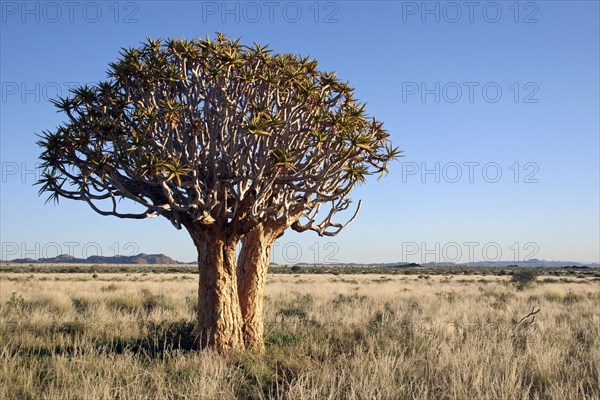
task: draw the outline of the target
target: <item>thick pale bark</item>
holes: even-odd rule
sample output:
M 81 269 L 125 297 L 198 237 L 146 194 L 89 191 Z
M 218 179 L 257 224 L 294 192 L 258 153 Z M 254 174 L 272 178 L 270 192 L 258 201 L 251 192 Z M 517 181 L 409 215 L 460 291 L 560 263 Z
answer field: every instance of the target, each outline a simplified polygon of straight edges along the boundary
M 238 289 L 240 306 L 243 320 L 243 338 L 246 348 L 262 349 L 264 345 L 263 301 L 266 278 L 271 248 L 276 237 L 275 233 L 271 230 L 262 226 L 258 226 L 244 237 L 243 243 L 238 262 Z
M 244 343 L 242 333 L 243 321 L 239 303 L 236 271 L 235 248 L 236 243 L 228 243 L 217 234 L 205 232 L 194 232 L 193 238 L 198 250 L 199 279 L 198 300 L 198 325 L 200 348 L 210 347 L 220 351 L 226 351 L 231 349 L 240 350 L 244 349 Z

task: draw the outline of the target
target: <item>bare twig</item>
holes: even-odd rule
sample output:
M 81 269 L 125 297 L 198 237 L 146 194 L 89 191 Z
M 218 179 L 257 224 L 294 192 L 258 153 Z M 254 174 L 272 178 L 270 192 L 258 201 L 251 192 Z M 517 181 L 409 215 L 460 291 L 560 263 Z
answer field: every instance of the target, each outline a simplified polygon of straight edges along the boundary
M 517 326 L 521 325 L 524 321 L 531 317 L 531 323 L 533 323 L 535 319 L 535 317 L 539 312 L 542 309 L 540 308 L 539 308 L 536 310 L 535 306 L 534 306 L 531 312 L 527 315 L 522 318 L 517 324 Z

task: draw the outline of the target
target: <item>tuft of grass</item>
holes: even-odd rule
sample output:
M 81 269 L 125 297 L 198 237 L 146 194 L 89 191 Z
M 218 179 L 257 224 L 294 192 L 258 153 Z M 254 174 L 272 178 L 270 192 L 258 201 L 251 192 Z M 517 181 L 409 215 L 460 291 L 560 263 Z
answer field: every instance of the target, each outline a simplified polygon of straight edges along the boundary
M 118 295 L 113 295 L 106 298 L 105 303 L 108 308 L 113 311 L 127 313 L 135 313 L 142 309 L 142 305 L 139 298 L 132 293 L 126 293 Z
M 110 284 L 101 288 L 100 290 L 103 292 L 113 292 L 119 289 L 119 286 L 113 283 Z
M 571 290 L 569 290 L 564 296 L 562 300 L 566 305 L 572 305 L 581 301 L 584 299 L 584 296 L 575 292 Z

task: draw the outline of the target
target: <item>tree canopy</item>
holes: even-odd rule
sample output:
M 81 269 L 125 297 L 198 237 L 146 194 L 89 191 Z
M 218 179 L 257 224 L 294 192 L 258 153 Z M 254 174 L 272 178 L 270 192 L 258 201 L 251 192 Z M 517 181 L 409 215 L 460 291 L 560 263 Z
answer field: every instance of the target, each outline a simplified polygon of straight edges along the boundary
M 225 227 L 232 236 L 241 236 L 260 224 L 272 223 L 295 216 L 291 226 L 298 231 L 313 230 L 322 235 L 334 235 L 346 225 L 332 220 L 335 214 L 350 207 L 350 191 L 370 174 L 385 174 L 390 161 L 399 156 L 381 122 L 367 115 L 365 108 L 354 96 L 354 89 L 331 72 L 319 72 L 316 60 L 292 54 L 277 54 L 257 44 L 247 46 L 218 32 L 215 38 L 153 40 L 149 38 L 138 47 L 122 49 L 118 60 L 109 65 L 108 80 L 74 89 L 71 96 L 54 100 L 55 106 L 66 115 L 67 121 L 54 130 L 44 131 L 38 143 L 43 149 L 41 156 L 43 172 L 40 193 L 49 192 L 49 201 L 64 198 L 86 201 L 97 213 L 125 218 L 167 217 L 177 228 L 189 224 Z M 121 207 L 121 199 L 129 199 L 143 207 L 138 212 L 125 212 Z

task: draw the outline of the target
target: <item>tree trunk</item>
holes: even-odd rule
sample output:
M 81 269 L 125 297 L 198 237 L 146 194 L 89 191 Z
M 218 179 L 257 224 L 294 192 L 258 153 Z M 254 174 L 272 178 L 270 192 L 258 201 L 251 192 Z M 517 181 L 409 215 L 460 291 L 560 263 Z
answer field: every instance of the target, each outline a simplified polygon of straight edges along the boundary
M 242 239 L 243 246 L 239 256 L 238 265 L 238 286 L 239 300 L 243 321 L 243 338 L 246 348 L 253 348 L 261 350 L 264 348 L 263 297 L 271 248 L 276 236 L 273 231 L 262 226 L 258 226 Z
M 229 243 L 217 234 L 213 232 L 195 232 L 192 236 L 198 251 L 199 279 L 198 300 L 198 323 L 199 343 L 201 348 L 209 347 L 220 351 L 245 349 L 242 333 L 243 320 L 240 308 L 237 283 L 235 252 L 236 243 Z

